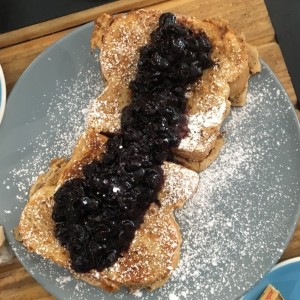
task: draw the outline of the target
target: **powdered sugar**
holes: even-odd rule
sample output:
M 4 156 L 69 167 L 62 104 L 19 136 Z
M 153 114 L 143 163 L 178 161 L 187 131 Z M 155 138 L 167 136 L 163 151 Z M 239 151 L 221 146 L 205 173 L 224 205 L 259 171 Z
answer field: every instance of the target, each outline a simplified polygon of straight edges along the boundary
M 193 152 L 195 156 L 195 160 L 199 160 L 204 158 L 213 147 L 219 135 L 219 129 L 226 115 L 228 103 L 227 99 L 229 94 L 229 85 L 227 84 L 226 77 L 223 77 L 218 74 L 220 76 L 212 76 L 215 81 L 219 81 L 221 86 L 217 89 L 218 93 L 210 86 L 209 91 L 202 92 L 198 95 L 194 96 L 189 95 L 193 100 L 198 99 L 198 102 L 191 105 L 198 108 L 196 111 L 192 110 L 187 116 L 189 133 L 180 141 L 179 149 L 184 152 Z M 208 85 L 209 80 L 199 80 L 196 86 L 195 90 L 200 89 L 201 84 Z M 196 159 L 196 153 L 199 158 Z M 214 66 L 214 73 L 216 68 Z
M 143 294 L 141 290 L 135 290 L 137 291 L 133 292 L 133 295 L 137 297 L 142 297 Z
M 219 157 L 210 168 L 200 174 L 200 187 L 195 196 L 176 215 L 183 237 L 182 253 L 179 265 L 166 285 L 154 292 L 143 291 L 129 294 L 123 290 L 115 295 L 111 296 L 83 282 L 75 280 L 67 271 L 34 255 L 27 253 L 22 246 L 13 242 L 14 248 L 31 273 L 50 289 L 57 298 L 80 299 L 126 299 L 138 297 L 144 299 L 230 299 L 238 297 L 266 272 L 279 257 L 282 252 L 297 216 L 295 212 L 298 208 L 299 182 L 296 170 L 300 169 L 295 157 L 299 156 L 300 147 L 295 134 L 291 130 L 291 108 L 287 103 L 285 94 L 264 67 L 262 75 L 253 78 L 248 99 L 248 103 L 245 107 L 232 109 L 232 112 L 222 130 L 226 131 L 226 143 Z M 46 168 L 51 157 L 69 155 L 74 142 L 84 127 L 84 119 L 89 100 L 97 95 L 100 89 L 97 75 L 84 71 L 79 79 L 57 84 L 57 91 L 50 97 L 51 101 L 47 105 L 47 118 L 48 130 L 28 140 L 28 143 L 18 150 L 22 159 L 17 167 L 13 166 L 11 172 L 0 182 L 7 193 L 17 189 L 17 200 L 13 199 L 10 207 L 4 209 L 13 213 L 4 215 L 4 222 L 13 217 L 17 206 L 19 211 L 26 204 L 28 188 L 38 174 Z M 65 103 L 57 103 L 58 96 L 63 98 Z M 80 95 L 83 90 L 87 92 L 82 100 Z M 28 131 L 35 129 L 32 125 Z M 11 186 L 8 191 L 5 186 Z
M 46 112 L 47 120 L 45 123 L 48 129 L 35 136 L 21 149 L 17 150 L 22 153 L 32 152 L 30 157 L 26 159 L 22 159 L 22 167 L 10 170 L 11 175 L 2 183 L 9 182 L 13 179 L 13 185 L 17 185 L 19 192 L 17 198 L 21 201 L 27 201 L 28 189 L 35 180 L 37 176 L 47 169 L 51 159 L 57 157 L 69 157 L 79 136 L 85 130 L 85 120 L 90 100 L 98 96 L 103 88 L 103 86 L 98 74 L 89 70 L 81 71 L 77 74 L 77 78 L 64 83 L 56 81 L 56 94 L 50 95 L 44 95 L 45 99 L 50 99 Z
M 220 105 L 212 106 L 211 109 L 208 111 L 188 116 L 188 126 L 190 130 L 193 130 L 193 128 L 204 128 L 217 126 L 222 122 L 223 118 L 226 108 L 226 101 L 224 98 L 222 102 L 221 99 L 218 104 Z
M 55 279 L 60 285 L 61 286 L 63 287 L 64 285 L 72 280 L 72 277 L 70 276 L 60 276 Z

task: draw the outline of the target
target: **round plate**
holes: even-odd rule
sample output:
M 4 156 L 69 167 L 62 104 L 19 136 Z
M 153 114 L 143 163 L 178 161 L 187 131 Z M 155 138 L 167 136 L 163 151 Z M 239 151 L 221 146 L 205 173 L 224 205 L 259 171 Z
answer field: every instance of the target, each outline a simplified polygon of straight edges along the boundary
M 4 114 L 6 103 L 6 85 L 4 76 L 3 71 L 1 65 L 0 66 L 0 125 Z
M 242 300 L 257 300 L 264 290 L 268 284 L 272 284 L 281 294 L 286 300 L 295 300 L 299 299 L 300 291 L 300 256 L 280 263 L 273 268 L 261 281 L 242 298 Z
M 18 223 L 21 212 L 28 198 L 28 189 L 38 174 L 46 170 L 51 158 L 69 155 L 76 139 L 83 130 L 88 104 L 91 98 L 96 97 L 103 88 L 99 68 L 98 54 L 90 51 L 89 42 L 93 24 L 88 24 L 71 33 L 41 54 L 22 75 L 10 95 L 5 116 L 0 131 L 0 186 L 1 204 L 0 217 L 5 226 L 7 236 L 17 256 L 28 271 L 51 293 L 59 299 L 130 299 L 139 296 L 145 299 L 234 299 L 245 293 L 277 262 L 287 244 L 294 229 L 299 214 L 300 172 L 299 151 L 300 147 L 299 126 L 294 110 L 286 93 L 270 69 L 264 64 L 260 74 L 251 78 L 247 105 L 242 108 L 233 108 L 223 127 L 226 143 L 218 159 L 205 171 L 200 174 L 200 188 L 193 198 L 188 201 L 183 209 L 175 213 L 183 235 L 182 253 L 179 265 L 166 285 L 153 292 L 139 291 L 132 295 L 123 290 L 112 295 L 73 278 L 70 273 L 54 264 L 26 251 L 22 245 L 15 241 L 12 230 Z

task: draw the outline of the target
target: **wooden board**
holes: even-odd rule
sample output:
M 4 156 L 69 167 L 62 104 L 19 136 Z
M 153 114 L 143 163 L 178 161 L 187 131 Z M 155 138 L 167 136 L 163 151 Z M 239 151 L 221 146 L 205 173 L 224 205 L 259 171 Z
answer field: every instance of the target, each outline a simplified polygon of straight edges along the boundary
M 273 41 L 275 34 L 265 5 L 262 0 L 254 0 L 250 1 L 240 0 L 225 1 L 217 0 L 198 0 L 200 1 L 192 0 L 175 0 L 173 1 L 167 2 L 160 4 L 152 5 L 148 8 L 159 9 L 166 11 L 170 10 L 173 12 L 193 16 L 202 19 L 209 17 L 223 18 L 229 20 L 232 27 L 236 29 L 236 30 L 245 34 L 247 41 L 255 45 L 259 45 Z
M 114 2 L 103 5 L 65 16 L 36 24 L 20 29 L 16 30 L 6 33 L 0 35 L 0 48 L 12 45 L 43 36 L 55 33 L 64 30 L 68 28 L 72 28 L 86 23 L 92 21 L 97 18 L 97 16 L 103 13 L 107 13 L 114 14 L 129 11 L 133 9 L 142 8 L 148 5 L 156 3 L 160 3 L 167 0 L 121 0 Z
M 129 10 L 135 7 L 141 7 L 147 5 L 152 8 L 195 16 L 200 18 L 213 17 L 227 18 L 236 30 L 244 33 L 248 41 L 258 46 L 260 55 L 276 74 L 289 94 L 293 104 L 296 104 L 296 96 L 279 47 L 275 40 L 275 35 L 263 0 L 255 0 L 251 1 L 239 0 L 224 1 L 220 0 L 179 0 L 167 1 L 157 4 L 152 4 L 160 1 L 130 1 L 123 0 L 115 2 L 116 6 L 111 4 L 58 19 L 29 27 L 12 33 L 0 36 L 0 63 L 3 67 L 9 91 L 25 69 L 37 55 L 54 42 L 70 32 L 74 28 L 95 18 L 99 13 L 106 12 L 115 13 Z M 16 259 L 12 264 L 0 267 L 0 299 L 15 300 L 51 300 L 55 299 L 40 286 L 25 270 Z M 293 237 L 281 259 L 283 260 L 300 255 L 300 222 Z

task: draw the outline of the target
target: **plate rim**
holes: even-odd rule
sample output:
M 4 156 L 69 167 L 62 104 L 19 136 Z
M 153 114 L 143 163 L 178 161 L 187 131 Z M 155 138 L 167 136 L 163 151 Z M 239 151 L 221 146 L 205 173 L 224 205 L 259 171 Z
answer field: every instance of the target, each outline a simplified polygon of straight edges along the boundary
M 300 122 L 297 115 L 296 110 L 292 103 L 291 99 L 288 94 L 285 88 L 278 78 L 269 65 L 261 59 L 260 59 L 264 67 L 268 69 L 268 70 L 272 75 L 278 86 L 284 94 L 284 97 L 288 99 L 289 101 L 288 103 L 293 115 L 293 122 L 299 126 L 295 126 L 297 129 L 298 140 L 300 141 Z M 300 200 L 299 203 L 297 213 L 294 217 L 293 224 L 293 230 L 288 236 L 288 240 L 286 244 L 284 246 L 281 255 L 278 257 L 280 258 L 283 253 L 288 246 L 289 243 L 295 231 L 297 225 L 300 220 Z M 274 268 L 276 263 L 276 261 L 273 265 Z M 269 273 L 267 272 L 266 271 L 265 275 Z M 271 267 L 269 271 L 273 269 Z
M 266 280 L 265 285 L 266 286 L 261 289 L 264 289 L 268 286 L 266 285 L 272 284 L 272 278 L 268 278 L 269 280 L 266 278 L 270 276 L 272 277 L 274 273 L 275 275 L 276 273 L 276 271 L 280 271 L 281 269 L 286 267 L 288 268 L 295 264 L 300 263 L 300 256 L 296 256 L 298 257 L 291 258 L 281 262 L 275 265 L 270 271 L 266 273 L 264 277 L 260 280 L 249 290 L 243 296 L 240 300 L 245 300 L 246 297 L 251 296 L 252 296 L 251 293 L 255 292 L 256 287 L 263 281 Z
M 300 262 L 300 256 L 296 256 L 298 257 L 291 258 L 284 261 L 282 261 L 274 266 L 270 271 L 269 273 L 270 273 L 285 266 L 299 262 Z
M 270 273 L 277 269 L 294 262 L 288 262 L 293 259 L 289 259 L 281 262 L 277 264 L 278 261 L 284 252 L 287 248 L 292 238 L 298 223 L 300 220 L 300 201 L 298 207 L 296 214 L 292 219 L 293 230 L 291 230 L 287 236 L 288 237 L 281 252 L 276 255 L 277 259 L 270 263 L 269 267 L 261 278 L 252 283 L 252 286 L 240 296 L 240 300 L 243 300 L 246 295 L 262 280 Z M 293 116 L 293 122 L 299 126 L 295 126 L 297 129 L 297 134 L 299 142 L 300 140 L 300 123 L 297 116 L 295 108 L 292 103 L 290 98 L 285 88 L 271 68 L 262 58 L 259 58 L 262 64 L 273 76 L 273 78 L 276 82 L 282 93 L 284 93 L 284 97 L 289 100 L 288 104 L 291 109 Z M 299 259 L 300 262 L 300 256 Z

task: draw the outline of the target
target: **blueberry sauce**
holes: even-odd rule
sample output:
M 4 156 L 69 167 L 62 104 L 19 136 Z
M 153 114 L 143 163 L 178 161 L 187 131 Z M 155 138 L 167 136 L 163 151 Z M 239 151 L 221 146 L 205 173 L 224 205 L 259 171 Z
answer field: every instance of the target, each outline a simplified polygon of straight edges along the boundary
M 72 268 L 77 272 L 86 272 L 92 269 L 102 270 L 113 265 L 120 256 L 128 249 L 136 231 L 142 223 L 146 211 L 153 202 L 159 204 L 157 197 L 164 181 L 163 172 L 161 166 L 164 161 L 172 159 L 171 148 L 178 146 L 180 141 L 188 132 L 186 119 L 184 115 L 186 108 L 186 101 L 185 94 L 187 85 L 196 81 L 202 74 L 203 70 L 210 67 L 214 64 L 210 58 L 211 44 L 204 33 L 194 33 L 176 22 L 176 17 L 170 13 L 161 14 L 158 27 L 151 35 L 151 42 L 140 49 L 140 56 L 136 78 L 130 84 L 132 102 L 122 110 L 121 129 L 119 134 L 109 138 L 106 145 L 106 152 L 102 160 L 96 160 L 82 167 L 83 177 L 70 180 L 65 182 L 54 195 L 55 202 L 52 217 L 55 222 L 55 236 L 70 254 Z

